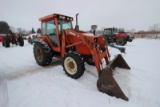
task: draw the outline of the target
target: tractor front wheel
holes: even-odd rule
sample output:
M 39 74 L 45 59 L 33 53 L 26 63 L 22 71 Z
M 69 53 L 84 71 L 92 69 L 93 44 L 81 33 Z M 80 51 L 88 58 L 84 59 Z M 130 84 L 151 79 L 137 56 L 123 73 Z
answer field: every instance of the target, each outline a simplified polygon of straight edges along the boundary
M 72 78 L 77 79 L 82 76 L 85 70 L 84 63 L 83 59 L 76 53 L 72 52 L 68 52 L 68 53 L 64 55 L 63 62 L 63 68 L 65 72 L 68 76 Z

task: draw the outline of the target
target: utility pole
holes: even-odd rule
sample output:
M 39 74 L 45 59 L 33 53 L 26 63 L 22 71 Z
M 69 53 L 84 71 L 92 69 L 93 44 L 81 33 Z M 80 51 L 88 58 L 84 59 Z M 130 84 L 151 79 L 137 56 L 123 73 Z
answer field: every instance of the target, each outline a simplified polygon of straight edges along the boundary
M 156 35 L 155 39 L 157 39 L 158 35 L 158 30 L 160 23 L 155 24 L 153 26 L 154 34 Z

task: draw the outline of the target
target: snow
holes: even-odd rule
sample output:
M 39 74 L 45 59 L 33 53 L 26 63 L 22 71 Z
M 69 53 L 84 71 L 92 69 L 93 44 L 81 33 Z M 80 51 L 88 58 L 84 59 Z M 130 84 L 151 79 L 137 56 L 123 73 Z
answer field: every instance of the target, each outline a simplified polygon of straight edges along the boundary
M 14 45 L 9 48 L 4 48 L 0 43 L 0 107 L 160 107 L 160 80 L 159 75 L 160 77 L 159 69 L 160 59 L 159 54 L 160 56 L 160 40 L 150 39 L 135 39 L 132 43 L 127 43 L 126 48 L 126 54 L 122 54 L 123 57 L 131 68 L 131 70 L 116 68 L 114 72 L 114 77 L 124 92 L 129 98 L 128 102 L 121 99 L 117 99 L 116 97 L 112 97 L 98 91 L 96 84 L 98 77 L 98 75 L 95 67 L 85 64 L 86 69 L 84 75 L 80 78 L 76 80 L 69 77 L 65 74 L 61 65 L 62 61 L 56 58 L 53 58 L 53 62 L 48 67 L 42 67 L 37 64 L 34 58 L 33 53 L 33 45 L 29 45 L 27 41 L 25 41 L 24 47 L 16 46 Z M 116 54 L 120 54 L 120 53 L 117 49 L 109 48 L 112 60 Z

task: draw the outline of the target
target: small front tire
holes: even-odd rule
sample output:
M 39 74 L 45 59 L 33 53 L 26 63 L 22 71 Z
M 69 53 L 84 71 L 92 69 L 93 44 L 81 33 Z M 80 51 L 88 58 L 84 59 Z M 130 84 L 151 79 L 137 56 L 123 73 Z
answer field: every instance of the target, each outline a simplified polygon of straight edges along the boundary
M 63 62 L 63 68 L 65 72 L 68 76 L 72 78 L 77 79 L 82 76 L 85 70 L 84 63 L 83 59 L 76 53 L 72 52 L 68 52 L 68 53 L 64 55 Z

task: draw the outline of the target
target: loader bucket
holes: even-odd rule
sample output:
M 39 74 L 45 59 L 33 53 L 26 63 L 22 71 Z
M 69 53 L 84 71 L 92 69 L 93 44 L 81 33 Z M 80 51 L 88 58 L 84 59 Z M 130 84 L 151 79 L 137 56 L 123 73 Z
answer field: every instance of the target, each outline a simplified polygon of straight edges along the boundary
M 107 94 L 111 96 L 117 96 L 115 97 L 120 98 L 127 101 L 129 100 L 125 95 L 121 89 L 118 84 L 115 80 L 112 75 L 112 69 L 114 69 L 116 67 L 124 68 L 129 69 L 130 69 L 130 68 L 126 62 L 125 61 L 120 54 L 118 55 L 108 64 L 106 68 L 102 70 L 98 80 L 97 83 L 98 90 Z

